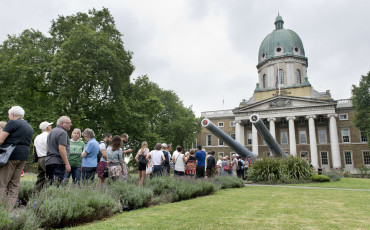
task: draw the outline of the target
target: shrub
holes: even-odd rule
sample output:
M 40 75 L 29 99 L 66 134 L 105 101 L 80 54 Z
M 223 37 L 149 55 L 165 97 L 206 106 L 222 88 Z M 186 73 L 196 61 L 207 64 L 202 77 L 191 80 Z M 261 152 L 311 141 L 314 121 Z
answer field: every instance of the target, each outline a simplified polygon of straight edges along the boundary
M 10 212 L 8 212 L 7 207 L 7 206 L 4 202 L 0 202 L 0 229 L 23 229 L 28 230 L 28 229 L 32 230 L 37 229 L 41 226 L 39 226 L 39 221 L 36 215 L 32 209 L 26 208 L 20 208 L 14 209 Z
M 153 196 L 153 191 L 150 189 L 142 187 L 133 184 L 122 182 L 124 181 L 117 181 L 109 183 L 108 181 L 109 187 L 106 188 L 108 189 L 112 192 L 114 196 L 117 196 L 120 200 L 123 206 L 127 206 L 130 209 L 136 209 L 142 207 L 146 207 L 150 205 L 150 202 Z
M 35 182 L 31 181 L 21 181 L 20 187 L 19 189 L 18 198 L 20 202 L 22 205 L 26 205 L 28 202 L 33 193 L 33 189 L 35 184 Z
M 328 176 L 322 175 L 313 175 L 311 178 L 312 181 L 317 182 L 330 182 L 330 178 Z
M 244 181 L 241 179 L 236 177 L 228 176 L 218 176 L 213 179 L 213 182 L 221 189 L 235 188 L 239 188 L 244 187 Z
M 119 210 L 117 202 L 113 196 L 101 189 L 97 189 L 91 185 L 89 186 L 64 186 L 58 187 L 52 186 L 41 192 L 38 198 L 34 200 L 32 207 L 38 217 L 41 221 L 41 226 L 47 228 L 54 228 L 72 226 L 81 223 L 88 222 L 110 216 L 111 215 Z
M 216 190 L 215 186 L 212 182 L 203 180 L 185 179 L 187 178 L 183 179 L 180 179 L 173 181 L 171 190 L 174 190 L 171 194 L 171 201 L 173 202 L 190 199 L 191 198 L 208 195 L 212 193 Z
M 200 196 L 204 196 L 212 193 L 216 190 L 215 186 L 212 182 L 203 180 L 196 180 L 193 178 L 178 178 L 162 177 L 154 178 L 150 180 L 146 181 L 145 186 L 149 188 L 153 191 L 155 195 L 160 196 L 167 197 L 172 202 L 184 200 Z
M 254 182 L 266 182 L 271 183 L 280 182 L 285 183 L 294 181 L 295 182 L 302 182 L 307 180 L 313 175 L 313 171 L 307 162 L 303 159 L 295 157 L 289 157 L 287 158 L 263 158 L 260 160 L 255 162 L 249 167 L 248 172 L 248 179 Z
M 148 180 L 146 180 L 145 185 L 145 187 L 149 188 L 153 191 L 154 195 L 156 195 L 158 196 L 162 194 L 168 193 L 168 190 L 174 187 L 174 183 L 175 183 L 174 179 L 169 177 L 155 177 L 155 178 Z
M 370 173 L 370 168 L 366 167 L 368 166 L 363 165 L 360 167 L 356 168 L 356 170 L 357 170 L 359 174 L 365 174 L 366 176 L 366 174 Z
M 289 179 L 298 180 L 307 180 L 313 175 L 313 171 L 309 164 L 305 159 L 301 158 L 292 157 L 288 157 L 283 159 L 283 165 L 284 163 L 287 167 L 287 171 L 288 175 L 287 175 Z

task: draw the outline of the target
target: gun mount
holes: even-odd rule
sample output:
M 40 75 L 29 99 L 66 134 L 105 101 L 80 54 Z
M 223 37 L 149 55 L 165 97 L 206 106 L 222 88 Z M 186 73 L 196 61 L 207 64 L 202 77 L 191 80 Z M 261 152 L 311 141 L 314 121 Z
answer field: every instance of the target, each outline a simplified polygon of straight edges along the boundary
M 253 153 L 236 141 L 228 135 L 223 131 L 216 126 L 208 119 L 203 119 L 201 123 L 203 127 L 207 128 L 207 129 L 215 135 L 222 140 L 233 149 L 239 155 L 243 157 L 249 157 L 247 156 L 256 157 L 256 154 Z

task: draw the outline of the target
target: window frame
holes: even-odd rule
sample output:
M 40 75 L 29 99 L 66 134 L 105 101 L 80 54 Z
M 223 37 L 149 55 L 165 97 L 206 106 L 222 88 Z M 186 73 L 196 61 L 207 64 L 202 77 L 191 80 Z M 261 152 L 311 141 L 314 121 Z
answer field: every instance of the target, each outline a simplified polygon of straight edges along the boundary
M 329 158 L 329 152 L 327 151 L 320 151 L 321 165 L 329 166 L 329 161 L 330 163 Z M 326 161 L 327 160 L 326 164 L 323 163 L 323 155 L 321 154 L 326 153 L 326 159 L 327 157 Z
M 308 144 L 307 138 L 307 134 L 306 130 L 298 130 L 299 142 L 301 144 Z M 301 133 L 305 134 L 304 135 L 305 142 L 303 143 L 301 139 Z
M 224 141 L 219 138 L 218 139 L 218 146 L 225 146 Z M 220 144 L 221 143 L 223 144 Z
M 296 69 L 296 80 L 297 84 L 302 84 L 301 73 L 302 72 L 298 69 Z
M 344 150 L 343 153 L 344 164 L 347 165 L 353 165 L 353 160 L 352 151 L 348 150 Z M 347 160 L 346 153 L 349 153 L 350 157 L 350 159 L 351 163 L 347 163 Z
M 248 132 L 247 135 L 247 145 L 252 145 L 253 143 L 253 136 L 251 132 Z M 249 142 L 250 139 L 250 144 Z
M 321 144 L 327 144 L 328 143 L 327 140 L 327 136 L 326 129 L 317 129 L 318 143 Z M 325 142 L 321 142 L 320 133 L 320 131 L 324 131 L 325 137 Z
M 218 122 L 218 127 L 224 127 L 224 124 L 226 123 L 222 122 Z M 221 124 L 222 124 L 222 125 L 221 126 Z
M 206 146 L 213 146 L 212 145 L 212 134 L 206 134 Z M 210 140 L 207 138 L 210 137 Z M 210 145 L 209 144 L 210 142 Z
M 236 121 L 230 121 L 229 124 L 230 127 L 235 127 L 236 125 Z
M 279 69 L 278 74 L 278 82 L 280 85 L 284 85 L 284 73 L 283 69 Z
M 365 133 L 362 131 L 360 131 L 360 142 L 363 143 L 367 143 L 368 141 L 368 137 L 366 135 L 362 135 Z
M 349 128 L 341 128 L 341 132 L 339 133 L 341 133 L 341 137 L 342 143 L 351 143 L 350 130 Z M 346 142 L 344 138 L 347 137 L 346 135 L 343 135 L 343 131 L 346 130 L 348 131 L 348 142 L 347 140 Z
M 363 165 L 364 164 L 366 166 L 370 166 L 370 151 L 368 150 L 362 150 Z M 368 156 L 365 160 L 365 153 L 369 154 L 368 155 Z
M 288 145 L 289 143 L 288 131 L 284 130 L 281 130 L 280 133 L 280 141 L 281 145 Z M 287 134 L 286 135 L 286 143 L 283 143 L 283 133 Z
M 348 113 L 343 113 L 341 114 L 338 115 L 339 120 L 348 120 Z M 344 118 L 341 116 L 346 116 Z
M 235 132 L 231 132 L 230 135 L 231 138 L 235 140 L 236 140 L 236 133 Z M 234 135 L 234 138 L 231 136 Z

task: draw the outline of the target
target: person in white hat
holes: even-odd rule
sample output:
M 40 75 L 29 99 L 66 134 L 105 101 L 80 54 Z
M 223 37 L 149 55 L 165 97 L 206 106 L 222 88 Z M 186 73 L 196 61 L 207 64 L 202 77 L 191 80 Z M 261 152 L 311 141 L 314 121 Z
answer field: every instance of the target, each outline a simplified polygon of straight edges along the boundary
M 45 156 L 46 158 L 47 154 L 47 136 L 52 129 L 51 125 L 54 124 L 49 122 L 45 121 L 41 123 L 40 123 L 39 127 L 42 131 L 42 133 L 37 136 L 36 137 L 34 141 L 34 149 L 36 152 L 38 159 L 38 171 L 37 180 L 34 189 L 35 191 L 39 192 L 44 188 L 46 181 Z

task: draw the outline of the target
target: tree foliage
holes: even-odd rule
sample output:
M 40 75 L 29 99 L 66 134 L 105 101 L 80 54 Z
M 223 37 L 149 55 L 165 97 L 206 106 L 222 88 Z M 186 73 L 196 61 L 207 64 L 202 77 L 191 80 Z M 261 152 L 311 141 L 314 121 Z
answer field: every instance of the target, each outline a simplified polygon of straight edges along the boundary
M 5 120 L 7 116 L 7 110 L 13 105 L 20 105 L 26 110 L 26 118 L 34 128 L 38 131 L 38 124 L 45 120 L 54 122 L 62 115 L 70 116 L 74 127 L 83 128 L 92 128 L 99 137 L 107 132 L 120 135 L 124 132 L 129 133 L 132 147 L 138 146 L 140 142 L 146 140 L 152 148 L 156 142 L 165 142 L 183 146 L 189 148 L 200 130 L 199 119 L 195 117 L 191 107 L 185 107 L 179 98 L 173 91 L 161 89 L 158 85 L 150 81 L 148 76 L 142 76 L 130 83 L 130 77 L 134 70 L 132 62 L 132 52 L 125 50 L 122 39 L 122 35 L 116 28 L 114 20 L 108 9 L 104 8 L 100 10 L 91 10 L 87 13 L 79 13 L 69 16 L 60 16 L 52 22 L 48 37 L 33 29 L 25 30 L 18 36 L 9 36 L 0 47 L 0 97 L 3 103 L 0 113 L 1 118 Z
M 360 86 L 352 85 L 352 98 L 351 98 L 353 105 L 355 109 L 355 115 L 354 122 L 355 126 L 356 126 L 367 135 L 369 141 L 370 137 L 370 71 L 367 75 L 363 76 L 362 75 L 359 85 Z M 370 141 L 369 144 L 370 146 Z

